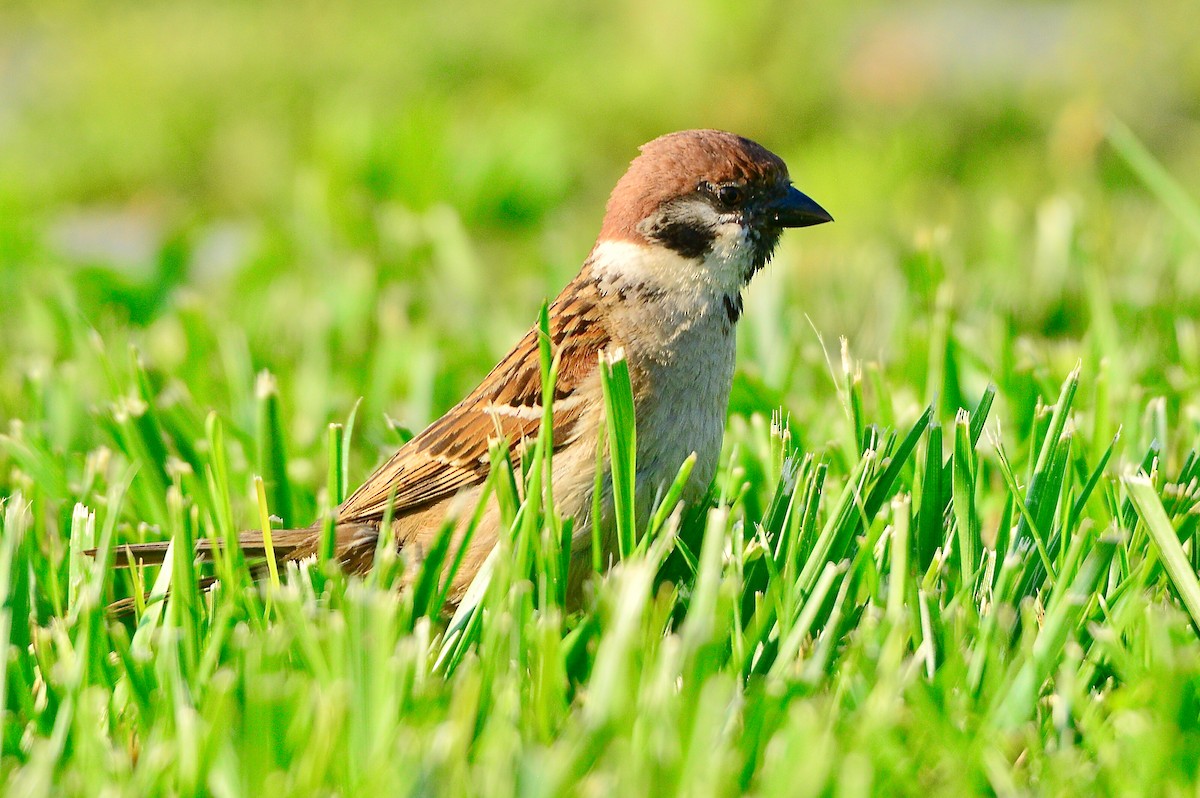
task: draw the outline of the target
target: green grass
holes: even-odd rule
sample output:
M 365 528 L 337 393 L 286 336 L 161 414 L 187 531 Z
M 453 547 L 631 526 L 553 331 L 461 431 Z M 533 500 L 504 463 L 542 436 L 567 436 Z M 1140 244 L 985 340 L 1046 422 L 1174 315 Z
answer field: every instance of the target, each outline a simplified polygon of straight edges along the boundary
M 365 3 L 353 14 L 319 6 L 14 4 L 1 17 L 0 82 L 0 586 L 1 785 L 11 795 L 464 795 L 1195 794 L 1200 747 L 1200 248 L 1200 138 L 1181 119 L 1193 118 L 1200 76 L 1183 2 L 1144 3 L 1135 26 L 1116 4 L 1040 5 L 1005 11 L 811 7 L 667 3 L 600 13 L 548 1 L 450 15 L 441 8 Z M 581 613 L 563 613 L 564 542 L 576 529 L 554 511 L 547 439 L 517 474 L 499 449 L 487 490 L 512 523 L 467 608 L 448 616 L 443 566 L 457 568 L 447 529 L 418 575 L 382 540 L 378 568 L 362 579 L 340 575 L 327 556 L 256 582 L 235 546 L 204 567 L 187 554 L 198 536 L 232 541 L 238 530 L 319 520 L 392 451 L 474 385 L 579 265 L 596 231 L 605 194 L 638 143 L 663 131 L 702 124 L 739 129 L 777 150 L 838 223 L 791 234 L 748 294 L 723 463 L 706 507 L 682 513 L 668 494 L 647 531 L 620 513 L 620 558 Z M 972 54 L 945 44 L 923 65 L 902 58 L 916 30 L 951 43 L 1008 21 L 1061 39 Z M 605 370 L 619 507 L 632 509 L 633 425 L 620 362 Z M 120 541 L 174 540 L 163 569 L 114 570 Z M 112 620 L 104 605 L 134 596 L 135 618 Z M 553 382 L 553 352 L 543 351 L 543 380 Z

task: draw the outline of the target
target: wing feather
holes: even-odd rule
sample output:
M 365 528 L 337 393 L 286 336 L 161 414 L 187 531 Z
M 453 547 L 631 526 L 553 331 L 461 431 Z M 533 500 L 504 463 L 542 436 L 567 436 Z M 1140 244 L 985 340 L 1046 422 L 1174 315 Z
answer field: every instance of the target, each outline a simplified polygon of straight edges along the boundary
M 397 451 L 395 455 L 369 477 L 338 509 L 338 522 L 363 522 L 382 518 L 392 484 L 396 485 L 393 511 L 397 517 L 481 483 L 488 477 L 490 442 L 504 436 L 516 452 L 522 440 L 535 437 L 540 426 L 542 398 L 537 329 L 529 331 L 471 394 Z M 598 312 L 601 296 L 585 268 L 550 307 L 551 337 L 560 365 L 553 401 L 553 436 L 556 451 L 576 437 L 578 421 L 587 409 L 578 392 L 596 373 L 598 355 L 611 341 Z

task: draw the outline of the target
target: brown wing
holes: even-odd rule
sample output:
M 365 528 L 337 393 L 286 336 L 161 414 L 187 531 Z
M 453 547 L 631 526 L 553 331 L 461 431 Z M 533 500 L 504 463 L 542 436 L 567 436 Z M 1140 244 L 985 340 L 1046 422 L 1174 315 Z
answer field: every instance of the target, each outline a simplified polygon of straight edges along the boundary
M 394 512 L 399 515 L 483 482 L 489 471 L 489 442 L 503 436 L 515 447 L 522 439 L 536 436 L 543 410 L 537 329 L 529 331 L 471 394 L 401 448 L 341 505 L 338 514 L 338 522 L 360 522 L 381 519 L 393 483 L 395 487 Z M 551 337 L 560 364 L 553 402 L 553 437 L 556 450 L 570 441 L 576 432 L 575 427 L 586 406 L 577 391 L 596 370 L 598 354 L 611 340 L 601 323 L 597 305 L 601 297 L 585 268 L 550 307 Z

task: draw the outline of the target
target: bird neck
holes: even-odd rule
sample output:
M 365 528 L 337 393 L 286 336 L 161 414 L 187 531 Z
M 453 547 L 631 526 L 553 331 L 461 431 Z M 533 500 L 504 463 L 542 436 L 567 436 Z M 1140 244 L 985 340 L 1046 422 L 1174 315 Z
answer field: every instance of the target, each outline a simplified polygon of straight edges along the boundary
M 750 273 L 748 253 L 734 242 L 715 247 L 700 257 L 686 257 L 665 247 L 618 240 L 602 240 L 596 246 L 584 269 L 602 296 L 613 302 L 614 309 L 649 317 L 642 323 L 651 323 L 656 319 L 667 327 L 689 326 L 706 317 L 719 317 L 730 325 L 735 324 L 741 308 L 741 291 L 745 285 L 745 276 Z

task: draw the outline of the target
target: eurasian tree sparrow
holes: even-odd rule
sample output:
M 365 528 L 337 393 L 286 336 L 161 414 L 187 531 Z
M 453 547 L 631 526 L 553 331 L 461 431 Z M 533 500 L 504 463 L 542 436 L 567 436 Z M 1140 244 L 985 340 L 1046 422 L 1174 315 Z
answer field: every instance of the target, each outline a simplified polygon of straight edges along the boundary
M 560 366 L 553 402 L 553 489 L 557 512 L 575 518 L 568 595 L 575 603 L 590 565 L 592 495 L 603 411 L 598 355 L 623 348 L 631 372 L 637 428 L 636 477 L 639 527 L 647 521 L 651 499 L 673 481 L 683 461 L 695 451 L 697 458 L 682 500 L 695 503 L 713 479 L 718 463 L 734 369 L 736 325 L 742 312 L 742 290 L 771 257 L 784 228 L 815 225 L 833 220 L 818 204 L 792 186 L 783 160 L 753 141 L 719 130 L 692 130 L 665 135 L 644 145 L 612 192 L 597 242 L 580 270 L 549 308 L 550 335 Z M 518 452 L 521 441 L 536 437 L 543 412 L 537 329 L 526 334 L 473 392 L 397 451 L 336 509 L 337 556 L 348 571 L 362 572 L 371 567 L 388 496 L 393 494 L 393 534 L 400 548 L 418 561 L 453 509 L 473 508 L 489 472 L 489 444 L 502 435 Z M 500 535 L 498 508 L 493 500 L 471 540 L 450 590 L 450 601 L 458 602 Z M 317 554 L 320 523 L 306 529 L 273 531 L 273 550 L 279 560 L 297 560 Z M 165 543 L 129 546 L 134 559 L 162 560 Z M 601 500 L 608 553 L 615 547 L 610 493 Z M 243 533 L 240 544 L 249 556 L 264 554 L 262 532 Z

